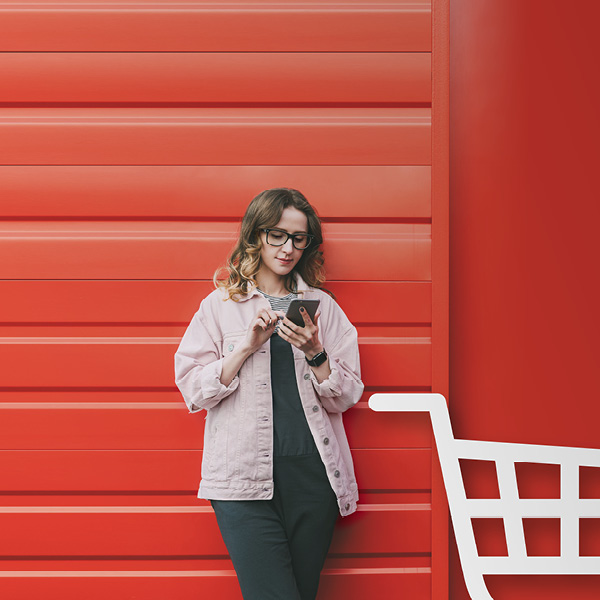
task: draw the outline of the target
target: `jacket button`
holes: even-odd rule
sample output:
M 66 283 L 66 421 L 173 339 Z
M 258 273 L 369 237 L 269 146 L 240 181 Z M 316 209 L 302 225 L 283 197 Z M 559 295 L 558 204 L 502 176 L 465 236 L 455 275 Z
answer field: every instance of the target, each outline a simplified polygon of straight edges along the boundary
M 319 410 L 319 408 L 316 404 L 315 407 L 314 405 L 312 409 L 313 411 L 314 412 L 318 412 Z
M 228 349 L 229 352 L 233 351 L 234 347 L 234 345 L 233 344 L 229 344 Z
M 326 437 L 323 441 L 324 445 L 328 445 L 330 440 L 328 440 L 330 439 Z
M 309 373 L 305 373 L 304 375 L 304 379 L 307 380 L 311 379 L 310 378 L 310 374 Z
M 348 511 L 350 509 L 350 505 L 348 502 L 345 506 L 345 510 Z
M 339 478 L 340 476 L 340 471 L 338 470 L 337 469 L 334 473 L 334 477 Z

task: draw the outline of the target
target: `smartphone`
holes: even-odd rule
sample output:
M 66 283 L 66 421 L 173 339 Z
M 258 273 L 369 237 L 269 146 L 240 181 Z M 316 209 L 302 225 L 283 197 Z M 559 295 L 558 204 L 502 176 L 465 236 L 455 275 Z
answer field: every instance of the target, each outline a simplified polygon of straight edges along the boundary
M 320 300 L 309 300 L 294 299 L 291 302 L 286 314 L 287 318 L 298 326 L 304 327 L 305 325 L 303 317 L 300 311 L 300 307 L 304 307 L 312 321 L 314 321 L 315 314 L 320 303 Z

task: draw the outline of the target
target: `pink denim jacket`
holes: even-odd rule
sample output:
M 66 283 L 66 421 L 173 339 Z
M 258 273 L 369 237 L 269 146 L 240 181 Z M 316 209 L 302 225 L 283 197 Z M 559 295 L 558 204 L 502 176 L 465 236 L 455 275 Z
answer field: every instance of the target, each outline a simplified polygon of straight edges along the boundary
M 202 474 L 198 497 L 207 499 L 234 500 L 269 499 L 273 497 L 272 455 L 273 443 L 270 371 L 270 344 L 269 340 L 244 362 L 239 372 L 227 387 L 220 382 L 223 358 L 233 351 L 244 339 L 250 322 L 261 308 L 270 308 L 267 300 L 254 288 L 237 302 L 230 300 L 222 289 L 216 289 L 203 300 L 186 331 L 175 355 L 175 379 L 190 412 L 206 409 Z M 309 287 L 297 276 L 298 292 L 304 299 L 320 299 L 319 337 L 329 356 L 331 373 L 326 381 L 318 382 L 300 350 L 292 346 L 298 388 L 309 426 L 343 516 L 353 513 L 356 509 L 358 492 L 349 445 L 344 430 L 341 413 L 358 402 L 364 389 L 360 376 L 360 366 L 356 330 L 336 302 L 325 292 Z

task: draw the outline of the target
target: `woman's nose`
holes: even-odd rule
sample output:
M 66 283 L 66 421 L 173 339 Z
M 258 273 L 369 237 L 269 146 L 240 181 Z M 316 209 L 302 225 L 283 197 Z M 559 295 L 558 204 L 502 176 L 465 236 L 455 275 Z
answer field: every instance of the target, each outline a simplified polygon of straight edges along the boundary
M 284 251 L 288 253 L 292 253 L 294 248 L 293 246 L 293 242 L 292 238 L 289 238 L 285 243 L 283 246 Z

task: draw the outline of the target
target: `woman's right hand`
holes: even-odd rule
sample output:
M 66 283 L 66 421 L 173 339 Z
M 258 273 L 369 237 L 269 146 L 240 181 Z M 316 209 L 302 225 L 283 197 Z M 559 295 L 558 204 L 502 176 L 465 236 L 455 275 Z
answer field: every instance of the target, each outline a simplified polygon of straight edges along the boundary
M 220 379 L 222 384 L 226 386 L 230 385 L 236 375 L 247 358 L 262 346 L 271 336 L 274 333 L 278 318 L 278 314 L 270 309 L 261 309 L 253 319 L 247 331 L 246 339 L 230 354 L 223 359 L 222 370 Z M 282 317 L 284 313 L 280 313 Z
M 277 313 L 269 308 L 260 310 L 252 321 L 248 329 L 244 345 L 245 345 L 249 353 L 253 353 L 265 343 L 273 334 L 278 321 L 278 317 Z

